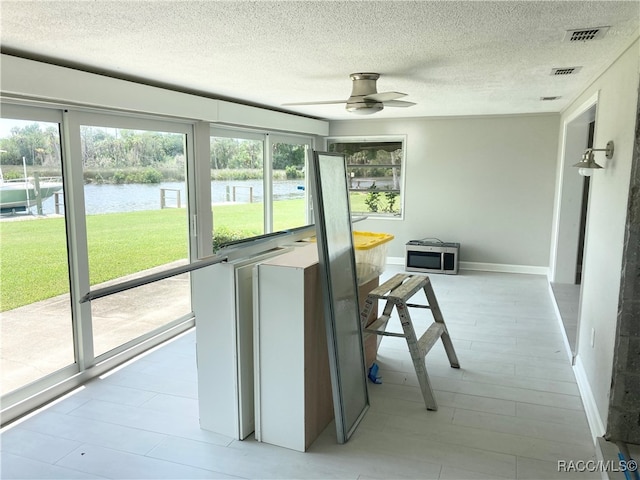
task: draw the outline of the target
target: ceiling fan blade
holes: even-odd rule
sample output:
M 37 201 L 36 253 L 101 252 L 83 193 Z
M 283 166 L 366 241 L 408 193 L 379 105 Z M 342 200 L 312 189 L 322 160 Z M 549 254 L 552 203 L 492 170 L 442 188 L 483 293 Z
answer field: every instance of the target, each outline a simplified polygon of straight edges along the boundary
M 331 100 L 327 101 L 319 101 L 307 102 L 287 103 L 281 105 L 283 106 L 291 106 L 312 105 L 331 104 L 335 104 L 346 103 L 346 100 Z
M 391 101 L 386 101 L 382 104 L 386 107 L 408 107 L 416 105 L 415 103 L 411 102 L 395 100 L 389 100 Z
M 408 94 L 397 92 L 380 92 L 382 93 L 377 93 L 366 95 L 363 98 L 366 100 L 371 100 L 379 102 L 383 102 L 397 99 L 405 96 Z

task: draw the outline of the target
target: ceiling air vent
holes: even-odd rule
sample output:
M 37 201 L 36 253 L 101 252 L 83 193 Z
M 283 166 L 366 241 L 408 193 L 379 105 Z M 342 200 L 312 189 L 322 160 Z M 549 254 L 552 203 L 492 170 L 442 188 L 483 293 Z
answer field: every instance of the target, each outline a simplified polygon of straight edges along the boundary
M 583 67 L 561 67 L 559 68 L 553 68 L 551 72 L 552 77 L 553 76 L 563 76 L 575 74 L 579 72 L 579 70 Z
M 539 100 L 544 101 L 550 101 L 557 100 L 561 98 L 560 96 L 544 96 L 539 98 L 541 99 Z
M 603 27 L 599 27 L 589 28 L 570 30 L 566 31 L 564 40 L 571 43 L 576 42 L 584 42 L 588 41 L 601 39 L 606 34 L 610 27 L 605 26 Z

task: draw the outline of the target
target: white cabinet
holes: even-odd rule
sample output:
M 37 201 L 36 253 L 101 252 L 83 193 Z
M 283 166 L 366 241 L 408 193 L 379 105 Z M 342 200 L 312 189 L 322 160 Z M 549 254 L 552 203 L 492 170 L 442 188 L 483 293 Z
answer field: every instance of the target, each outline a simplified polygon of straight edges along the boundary
M 256 265 L 254 272 L 254 333 L 256 440 L 304 452 L 333 419 L 333 408 L 326 334 L 316 244 L 309 244 Z
M 237 439 L 244 439 L 254 431 L 253 312 L 253 267 L 260 262 L 291 249 L 277 250 L 251 258 L 213 265 L 193 272 L 193 306 L 196 318 L 196 337 L 200 423 L 201 428 Z

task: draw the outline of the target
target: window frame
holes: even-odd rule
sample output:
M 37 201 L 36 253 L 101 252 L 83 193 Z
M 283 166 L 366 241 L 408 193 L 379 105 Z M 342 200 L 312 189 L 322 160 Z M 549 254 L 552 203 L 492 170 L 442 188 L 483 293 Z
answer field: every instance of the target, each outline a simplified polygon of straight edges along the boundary
M 400 161 L 400 165 L 392 165 L 400 168 L 399 193 L 399 213 L 387 212 L 354 212 L 350 205 L 352 215 L 360 216 L 364 215 L 378 219 L 396 219 L 400 220 L 404 219 L 405 187 L 406 171 L 406 135 L 368 135 L 366 136 L 334 136 L 326 137 L 326 143 L 327 151 L 331 151 L 329 147 L 333 144 L 362 143 L 401 143 L 402 147 L 402 155 Z M 358 169 L 377 168 L 384 167 L 389 165 L 357 165 Z M 349 192 L 366 192 L 366 190 L 349 188 Z M 346 164 L 347 173 L 357 166 Z

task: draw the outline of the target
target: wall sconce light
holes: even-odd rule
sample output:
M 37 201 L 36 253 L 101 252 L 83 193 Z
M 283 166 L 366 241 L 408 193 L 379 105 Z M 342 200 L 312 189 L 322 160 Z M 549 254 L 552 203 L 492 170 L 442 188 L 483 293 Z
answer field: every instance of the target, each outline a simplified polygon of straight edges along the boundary
M 614 142 L 610 140 L 607 144 L 605 149 L 600 149 L 590 148 L 586 149 L 582 157 L 581 161 L 573 165 L 573 167 L 577 167 L 580 175 L 587 176 L 591 176 L 595 170 L 603 168 L 602 166 L 595 162 L 593 151 L 604 151 L 606 159 L 610 159 L 613 157 L 614 149 Z

